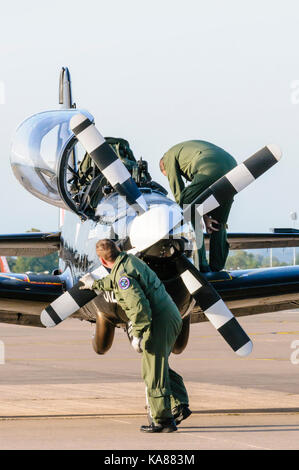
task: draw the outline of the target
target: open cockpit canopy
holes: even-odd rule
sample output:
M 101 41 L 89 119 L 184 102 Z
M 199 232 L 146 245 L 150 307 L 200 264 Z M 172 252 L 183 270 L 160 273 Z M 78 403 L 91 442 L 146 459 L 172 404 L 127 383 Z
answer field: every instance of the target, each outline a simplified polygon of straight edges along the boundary
M 63 109 L 38 113 L 28 118 L 19 125 L 13 139 L 11 151 L 11 164 L 14 174 L 21 184 L 32 194 L 46 202 L 60 208 L 69 209 L 78 212 L 70 190 L 73 175 L 77 172 L 78 161 L 83 158 L 85 153 L 70 129 L 70 121 L 74 114 L 81 113 L 85 114 L 93 122 L 93 117 L 86 111 L 74 109 Z

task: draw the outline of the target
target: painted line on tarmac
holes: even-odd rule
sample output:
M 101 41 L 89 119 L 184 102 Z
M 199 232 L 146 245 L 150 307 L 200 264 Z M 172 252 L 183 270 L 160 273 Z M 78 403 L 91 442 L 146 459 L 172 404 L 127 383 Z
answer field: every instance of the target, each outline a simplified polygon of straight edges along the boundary
M 115 414 L 100 414 L 79 414 L 35 415 L 22 415 L 0 416 L 0 421 L 9 420 L 32 420 L 55 419 L 79 419 L 100 418 L 109 419 L 137 417 L 148 416 L 144 413 L 139 413 L 123 414 L 119 413 Z M 299 408 L 253 408 L 251 409 L 233 409 L 199 410 L 192 411 L 194 415 L 245 415 L 249 414 L 254 415 L 266 415 L 273 414 L 290 415 L 299 414 Z
M 271 450 L 270 448 L 258 446 L 248 443 L 233 439 L 224 439 L 221 437 L 208 437 L 204 435 L 200 434 L 198 434 L 194 437 L 205 440 L 213 441 L 217 443 L 224 444 L 224 443 L 235 444 L 248 447 L 252 449 L 267 450 Z M 180 437 L 182 440 L 182 435 L 185 435 L 184 428 L 180 428 L 179 431 L 181 431 L 180 433 Z M 190 439 L 190 435 L 188 435 L 188 439 Z
M 276 331 L 256 332 L 251 332 L 249 331 L 250 336 L 256 336 L 275 335 L 298 335 L 299 333 L 299 331 Z M 216 336 L 215 334 L 207 334 L 205 335 L 197 334 L 193 336 L 197 338 L 212 338 Z

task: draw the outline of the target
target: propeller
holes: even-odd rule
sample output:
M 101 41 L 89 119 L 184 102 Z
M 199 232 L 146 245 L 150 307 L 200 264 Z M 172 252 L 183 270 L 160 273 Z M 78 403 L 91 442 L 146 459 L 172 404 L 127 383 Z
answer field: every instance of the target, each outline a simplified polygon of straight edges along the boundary
M 115 190 L 131 205 L 137 208 L 138 215 L 132 222 L 129 235 L 132 247 L 136 251 L 143 251 L 167 236 L 172 229 L 182 222 L 183 217 L 179 209 L 163 205 L 149 209 L 139 189 L 130 174 L 92 122 L 82 114 L 76 114 L 71 121 L 71 127 L 73 132 Z M 252 351 L 252 342 L 214 288 L 189 260 L 184 254 L 178 253 L 175 260 L 177 270 L 185 286 L 212 324 L 236 353 L 241 356 L 247 356 Z M 273 145 L 268 145 L 236 167 L 213 184 L 184 210 L 184 217 L 195 204 L 197 209 L 201 216 L 206 214 L 225 202 L 247 186 L 275 164 L 281 157 L 280 149 Z M 56 300 L 41 313 L 41 322 L 48 327 L 55 326 L 91 300 L 97 295 L 94 291 L 78 289 L 83 284 L 79 281 L 75 286 Z M 91 273 L 99 279 L 106 276 L 108 272 L 101 267 Z
M 184 209 L 184 214 L 190 213 L 191 208 L 195 207 L 199 214 L 202 216 L 210 212 L 234 197 L 238 193 L 252 183 L 260 176 L 268 170 L 280 160 L 282 155 L 280 148 L 276 145 L 272 144 L 261 149 L 242 163 L 238 165 L 214 183 L 202 193 L 190 204 Z

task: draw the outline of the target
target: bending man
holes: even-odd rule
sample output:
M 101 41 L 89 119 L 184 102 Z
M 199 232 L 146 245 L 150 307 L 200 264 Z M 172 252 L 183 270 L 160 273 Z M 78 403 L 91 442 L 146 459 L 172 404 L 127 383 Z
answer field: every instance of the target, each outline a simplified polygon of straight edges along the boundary
M 189 416 L 191 412 L 188 407 L 188 396 L 182 377 L 169 368 L 168 359 L 182 326 L 182 321 L 179 311 L 160 280 L 154 272 L 140 259 L 132 255 L 119 251 L 114 242 L 108 239 L 97 241 L 96 249 L 99 259 L 106 268 L 111 270 L 110 274 L 102 280 L 94 281 L 89 274 L 80 279 L 84 284 L 82 288 L 114 291 L 116 300 L 125 312 L 131 324 L 130 334 L 132 347 L 138 352 L 142 352 L 142 375 L 146 385 L 147 400 L 152 423 L 148 426 L 141 426 L 140 430 L 144 432 L 172 432 L 177 430 L 176 425 Z
M 160 169 L 163 174 L 168 177 L 170 187 L 176 202 L 182 207 L 191 203 L 204 191 L 212 184 L 238 164 L 233 157 L 221 148 L 211 143 L 198 140 L 193 140 L 180 143 L 176 145 L 166 152 L 160 161 Z M 197 239 L 200 240 L 198 248 L 198 265 L 200 270 L 204 272 L 209 271 L 219 271 L 223 269 L 228 255 L 229 247 L 227 240 L 226 226 L 231 207 L 232 200 L 203 217 L 207 231 L 210 235 L 210 267 L 206 259 L 204 243 L 200 238 L 201 227 L 196 226 L 195 221 L 195 216 L 192 217 L 192 223 L 197 234 Z M 183 178 L 192 183 L 185 187 Z

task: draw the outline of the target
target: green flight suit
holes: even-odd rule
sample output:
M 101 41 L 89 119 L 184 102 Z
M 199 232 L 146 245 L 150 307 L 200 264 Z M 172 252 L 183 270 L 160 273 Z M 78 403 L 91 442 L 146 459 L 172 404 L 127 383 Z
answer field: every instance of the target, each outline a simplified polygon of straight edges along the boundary
M 169 368 L 168 359 L 182 326 L 182 320 L 179 312 L 175 304 L 165 289 L 164 285 L 153 271 L 143 261 L 132 255 L 121 252 L 115 262 L 110 274 L 103 279 L 94 282 L 93 288 L 103 290 L 113 290 L 118 304 L 122 307 L 132 324 L 132 335 L 142 339 L 142 376 L 145 382 L 147 391 L 147 399 L 150 409 L 151 416 L 156 424 L 164 420 L 172 417 L 171 409 L 182 404 L 188 405 L 188 395 L 181 376 Z
M 73 188 L 79 190 L 86 185 L 90 187 L 92 182 L 96 183 L 90 192 L 89 197 L 89 204 L 92 209 L 96 209 L 97 206 L 103 194 L 103 187 L 108 184 L 107 179 L 102 175 L 99 169 L 88 153 L 86 153 L 79 165 L 78 174 L 79 179 L 77 183 L 77 188 Z M 105 139 L 126 167 L 130 173 L 138 166 L 136 160 L 127 140 L 121 138 L 107 137 Z
M 182 207 L 189 204 L 212 184 L 237 165 L 236 160 L 227 152 L 213 144 L 208 142 L 197 140 L 193 140 L 180 143 L 168 150 L 163 156 L 163 160 L 170 187 L 176 201 Z M 233 200 L 229 200 L 226 204 L 219 207 L 208 214 L 220 223 L 220 227 L 219 231 L 213 231 L 210 237 L 210 253 L 209 266 L 206 259 L 205 250 L 202 233 L 197 220 L 195 221 L 193 213 L 192 223 L 196 231 L 197 239 L 198 253 L 198 263 L 201 271 L 219 271 L 223 269 L 228 255 L 229 247 L 227 242 L 226 225 Z M 183 178 L 192 183 L 185 187 Z

